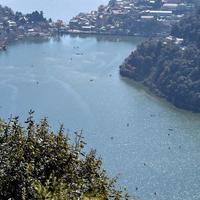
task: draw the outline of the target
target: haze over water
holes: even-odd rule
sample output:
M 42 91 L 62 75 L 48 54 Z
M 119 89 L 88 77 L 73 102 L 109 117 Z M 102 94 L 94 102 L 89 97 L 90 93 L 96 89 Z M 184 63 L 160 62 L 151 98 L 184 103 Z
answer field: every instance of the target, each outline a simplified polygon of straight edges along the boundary
M 31 12 L 35 10 L 39 10 L 38 11 L 42 10 L 44 13 L 45 17 L 55 19 L 53 20 L 61 19 L 67 21 L 68 21 L 74 16 L 81 12 L 85 12 L 97 9 L 97 7 L 101 4 L 107 4 L 109 0 L 2 0 L 1 2 L 0 0 L 0 4 L 5 5 L 10 7 L 15 11 L 20 11 L 24 13 Z
M 89 147 L 97 148 L 97 153 L 103 156 L 104 166 L 110 174 L 115 175 L 121 172 L 120 185 L 127 186 L 129 192 L 135 195 L 140 200 L 200 200 L 200 134 L 199 130 L 200 124 L 200 115 L 180 110 L 161 100 L 151 95 L 141 87 L 130 81 L 119 76 L 119 66 L 128 55 L 142 39 L 122 37 L 77 37 L 67 36 L 57 40 L 52 40 L 44 42 L 28 41 L 15 43 L 9 47 L 7 52 L 1 52 L 0 57 L 0 116 L 6 119 L 12 114 L 20 116 L 24 120 L 30 107 L 36 111 L 35 117 L 38 121 L 42 116 L 47 116 L 54 130 L 62 121 L 70 132 L 83 129 Z M 81 0 L 77 1 L 31 0 L 4 0 L 0 3 L 24 12 L 35 10 L 43 10 L 47 17 L 69 19 L 81 11 L 89 10 L 107 1 Z M 138 191 L 134 190 L 138 186 Z

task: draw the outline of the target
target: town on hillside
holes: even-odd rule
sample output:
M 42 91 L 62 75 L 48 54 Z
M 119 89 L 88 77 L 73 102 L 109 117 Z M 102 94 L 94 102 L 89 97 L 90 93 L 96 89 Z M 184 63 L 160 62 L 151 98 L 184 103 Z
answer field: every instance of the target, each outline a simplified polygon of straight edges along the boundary
M 92 11 L 89 13 L 81 13 L 70 20 L 69 25 L 60 20 L 54 22 L 50 19 L 45 18 L 42 11 L 35 11 L 29 14 L 23 14 L 20 12 L 14 12 L 11 8 L 0 6 L 0 50 L 6 50 L 7 45 L 11 42 L 17 40 L 30 37 L 47 39 L 54 35 L 78 33 L 95 34 L 125 35 L 152 36 L 165 36 L 169 34 L 172 26 L 179 21 L 185 14 L 190 13 L 195 9 L 195 1 L 191 0 L 110 0 L 107 6 L 100 5 L 97 11 Z
M 81 13 L 69 21 L 69 33 L 86 33 L 107 34 L 130 35 L 151 36 L 160 35 L 158 36 L 166 35 L 170 32 L 172 25 L 176 23 L 186 14 L 191 12 L 195 7 L 195 2 L 192 2 L 192 0 L 110 0 L 107 6 L 100 5 L 97 11 L 93 11 L 89 13 Z
M 60 33 L 66 33 L 66 25 L 62 22 L 64 21 L 59 20 L 53 23 L 51 19 L 47 20 L 47 19 L 43 17 L 43 12 L 34 11 L 33 13 L 24 15 L 20 12 L 13 12 L 10 8 L 6 7 L 2 7 L 0 4 L 0 50 L 6 50 L 6 48 L 7 44 L 13 41 L 24 38 L 31 37 L 44 38 L 48 38 L 53 35 Z

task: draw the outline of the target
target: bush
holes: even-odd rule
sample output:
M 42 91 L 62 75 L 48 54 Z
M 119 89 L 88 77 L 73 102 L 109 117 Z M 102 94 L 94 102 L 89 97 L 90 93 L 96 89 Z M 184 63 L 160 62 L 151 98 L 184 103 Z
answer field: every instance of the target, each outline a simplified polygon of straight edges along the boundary
M 97 158 L 96 153 L 93 149 L 88 153 L 84 152 L 85 143 L 81 132 L 76 132 L 74 144 L 71 143 L 62 125 L 57 133 L 52 132 L 50 131 L 47 119 L 45 118 L 38 124 L 35 123 L 33 117 L 33 112 L 30 111 L 29 116 L 26 122 L 26 127 L 24 128 L 20 125 L 18 117 L 12 118 L 9 122 L 0 124 L 0 199 L 4 200 L 5 199 L 21 200 L 28 199 L 49 199 L 53 200 L 76 199 L 91 199 L 91 197 L 95 197 L 95 199 L 127 199 L 128 195 L 122 196 L 122 192 L 116 190 L 114 186 L 116 179 L 111 179 L 107 176 L 105 170 L 101 168 L 102 163 L 101 159 Z

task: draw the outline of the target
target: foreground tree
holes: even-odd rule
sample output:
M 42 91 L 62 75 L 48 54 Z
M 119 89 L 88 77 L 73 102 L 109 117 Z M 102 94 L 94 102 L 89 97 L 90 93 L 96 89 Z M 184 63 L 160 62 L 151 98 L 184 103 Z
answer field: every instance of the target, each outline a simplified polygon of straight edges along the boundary
M 85 200 L 94 198 L 99 200 L 110 199 L 128 199 L 128 195 L 122 196 L 122 192 L 116 190 L 114 186 L 116 179 L 109 179 L 105 171 L 101 168 L 102 161 L 96 157 L 96 152 L 92 149 L 88 154 L 84 153 L 84 149 L 85 143 L 81 133 L 75 133 L 76 136 L 74 144 L 70 143 L 69 139 L 65 133 L 62 125 L 57 133 L 51 132 L 46 118 L 42 120 L 39 124 L 36 124 L 33 119 L 33 112 L 31 111 L 26 122 L 27 126 L 24 129 L 20 124 L 18 118 L 13 118 L 7 123 L 0 123 L 0 199 L 4 200 L 5 199 L 19 200 L 28 199 L 39 199 L 62 200 L 67 199 L 74 200 L 81 199 Z

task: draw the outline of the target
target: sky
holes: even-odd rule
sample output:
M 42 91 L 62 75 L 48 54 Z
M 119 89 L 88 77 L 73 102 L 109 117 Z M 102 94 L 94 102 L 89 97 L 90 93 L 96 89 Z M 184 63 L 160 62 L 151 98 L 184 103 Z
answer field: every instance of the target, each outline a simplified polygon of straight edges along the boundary
M 0 2 L 3 6 L 7 5 L 6 6 L 10 7 L 15 11 L 20 11 L 24 13 L 30 12 L 36 10 L 42 10 L 47 18 L 51 18 L 55 20 L 60 19 L 64 20 L 65 21 L 69 21 L 72 17 L 81 12 L 85 12 L 96 9 L 99 5 L 108 3 L 108 0 L 1 0 Z

